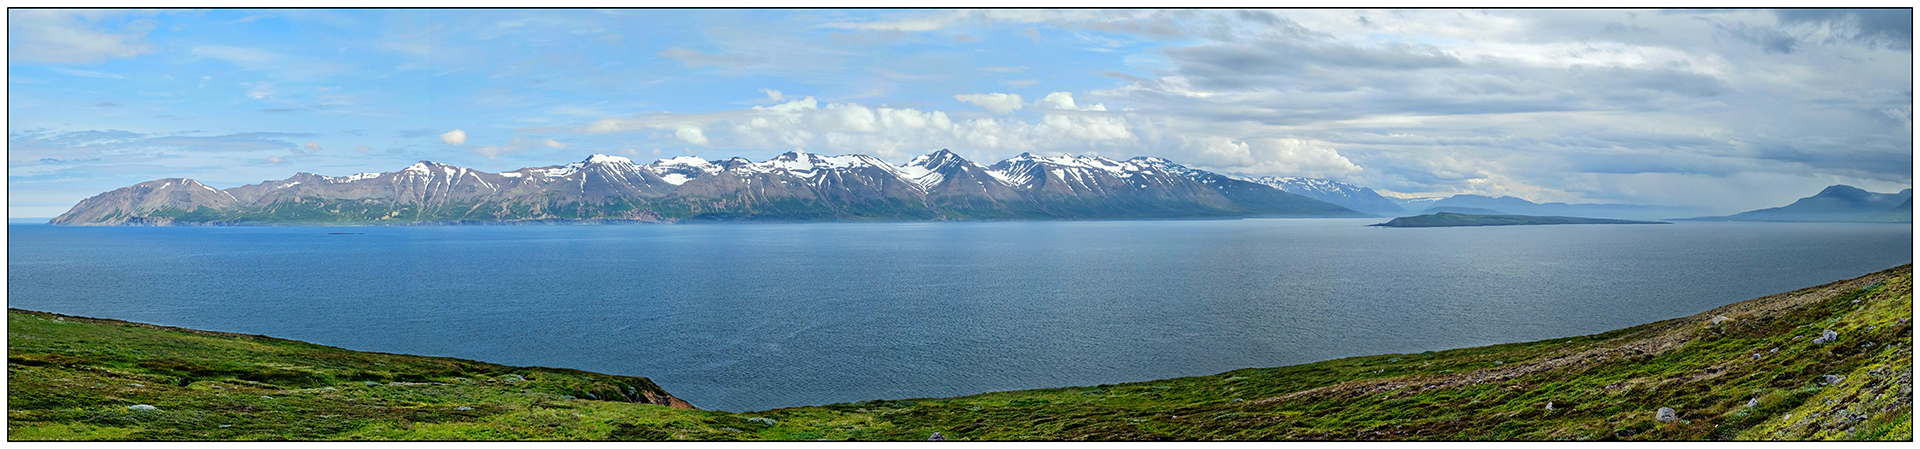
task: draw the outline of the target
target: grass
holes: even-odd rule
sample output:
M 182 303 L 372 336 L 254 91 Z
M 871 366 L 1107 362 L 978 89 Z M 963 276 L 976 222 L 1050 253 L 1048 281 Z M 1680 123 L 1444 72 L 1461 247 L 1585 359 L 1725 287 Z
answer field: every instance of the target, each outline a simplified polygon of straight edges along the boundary
M 1906 266 L 1855 279 L 1737 303 L 1697 315 L 1588 336 L 1413 354 L 1390 354 L 1147 382 L 992 393 L 955 398 L 882 400 L 737 413 L 671 407 L 675 400 L 648 379 L 539 367 L 513 367 L 457 359 L 357 352 L 293 341 L 9 310 L 9 440 L 924 440 L 934 432 L 958 440 L 1912 440 L 1912 271 Z M 1678 421 L 1657 422 L 1654 414 L 1661 406 L 1676 409 Z M 1835 342 L 1813 343 L 1828 328 L 1840 334 Z M 134 404 L 153 405 L 155 412 L 129 409 Z

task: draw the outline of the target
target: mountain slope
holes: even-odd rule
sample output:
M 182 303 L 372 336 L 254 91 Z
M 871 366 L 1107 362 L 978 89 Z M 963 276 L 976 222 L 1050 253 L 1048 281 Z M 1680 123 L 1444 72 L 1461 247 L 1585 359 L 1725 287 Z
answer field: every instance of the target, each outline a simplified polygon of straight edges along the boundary
M 1361 215 L 1345 208 L 1263 186 L 1181 167 L 1179 175 L 1162 169 L 1178 164 L 1111 161 L 1101 157 L 1021 155 L 985 168 L 943 149 L 898 167 L 866 155 L 824 156 L 795 150 L 759 163 L 737 157 L 719 162 L 682 156 L 642 165 L 622 157 L 595 154 L 577 163 L 490 173 L 426 161 L 389 173 L 365 173 L 340 177 L 301 173 L 287 179 L 220 190 L 186 179 L 157 180 L 111 191 L 88 199 L 50 222 L 65 225 L 396 224 L 596 222 L 655 222 L 734 220 L 931 220 L 1171 218 L 1270 216 L 1332 217 Z
M 1287 192 L 1342 206 L 1357 211 L 1383 216 L 1396 216 L 1409 211 L 1393 201 L 1380 195 L 1369 188 L 1323 179 L 1291 177 L 1259 177 L 1246 180 L 1271 186 Z
M 1249 211 L 1264 216 L 1360 217 L 1368 214 L 1334 203 L 1288 192 L 1272 186 L 1184 166 L 1165 159 L 1153 157 L 1135 157 L 1127 162 L 1149 167 L 1199 183 L 1211 188 L 1230 201 Z
M 517 368 L 456 359 L 355 352 L 298 342 L 9 310 L 9 440 L 925 440 L 935 431 L 952 440 L 1912 440 L 1912 265 L 1907 265 L 1849 280 L 1744 301 L 1686 317 L 1592 335 L 1432 352 L 1354 357 L 1286 367 L 1245 369 L 1204 376 L 1108 385 L 1000 392 L 944 399 L 879 400 L 741 413 L 692 410 L 642 378 L 543 368 Z M 1671 423 L 1655 419 L 1662 407 L 1675 410 Z
M 1686 220 L 1713 221 L 1807 222 L 1911 222 L 1911 207 L 1912 189 L 1906 189 L 1896 193 L 1875 193 L 1844 185 L 1834 185 L 1826 188 L 1814 196 L 1802 198 L 1786 206 L 1755 210 L 1722 217 L 1699 217 Z

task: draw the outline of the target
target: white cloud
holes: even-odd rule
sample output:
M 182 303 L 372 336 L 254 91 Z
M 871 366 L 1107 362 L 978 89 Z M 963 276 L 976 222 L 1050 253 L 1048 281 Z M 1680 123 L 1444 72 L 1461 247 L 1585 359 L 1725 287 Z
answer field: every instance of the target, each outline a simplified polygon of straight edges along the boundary
M 983 93 L 979 94 L 972 94 L 954 95 L 955 100 L 973 104 L 996 114 L 1006 114 L 1023 108 L 1023 99 L 1018 94 L 995 93 Z
M 9 11 L 8 44 L 9 60 L 17 62 L 36 62 L 54 64 L 91 64 L 117 58 L 130 58 L 154 52 L 155 46 L 145 40 L 145 36 L 153 27 L 150 23 L 138 20 L 119 30 L 103 30 L 100 22 L 123 15 L 124 12 L 101 10 L 33 10 L 17 9 Z
M 456 129 L 440 135 L 442 141 L 447 144 L 452 145 L 461 145 L 465 143 L 467 139 L 467 135 L 462 129 Z
M 364 153 L 370 153 L 373 149 L 369 147 L 362 145 L 356 145 L 355 148 L 357 152 Z
M 562 143 L 558 142 L 552 139 L 544 139 L 543 145 L 551 148 L 560 149 L 565 148 L 569 145 Z
M 1083 108 L 1077 106 L 1071 93 L 1067 92 L 1054 92 L 1034 102 L 1034 106 L 1039 109 L 1053 109 L 1063 111 L 1106 111 L 1104 104 L 1097 104 Z
M 945 112 L 869 105 L 851 102 L 823 103 L 810 96 L 774 105 L 703 114 L 652 114 L 629 118 L 599 120 L 572 131 L 594 133 L 652 130 L 671 131 L 671 135 L 659 136 L 697 145 L 748 148 L 816 148 L 823 152 L 868 154 L 886 158 L 922 154 L 933 149 L 948 148 L 1005 156 L 1024 151 L 1047 152 L 1083 152 L 1093 148 L 1138 148 L 1140 144 L 1123 114 L 1104 111 L 1103 105 L 1057 110 L 1032 123 L 1014 118 L 955 120 Z M 1060 93 L 1053 103 L 1073 106 L 1070 94 Z
M 769 101 L 777 102 L 786 101 L 786 96 L 781 91 L 769 89 L 761 89 L 760 91 L 766 94 Z
M 675 138 L 696 145 L 707 145 L 709 141 L 700 128 L 689 126 L 685 126 L 675 129 L 674 134 Z
M 322 150 L 321 146 L 315 142 L 309 141 L 304 146 L 306 152 L 311 153 L 317 153 Z
M 1001 84 L 1013 87 L 1030 87 L 1039 83 L 1040 81 L 1036 79 L 1022 79 L 1020 80 L 1013 80 L 1003 81 Z
M 1319 178 L 1340 178 L 1360 172 L 1361 168 L 1339 154 L 1329 142 L 1288 138 L 1263 138 L 1241 141 L 1219 136 L 1182 136 L 1181 150 L 1193 159 L 1193 164 L 1224 171 L 1263 175 L 1296 176 Z

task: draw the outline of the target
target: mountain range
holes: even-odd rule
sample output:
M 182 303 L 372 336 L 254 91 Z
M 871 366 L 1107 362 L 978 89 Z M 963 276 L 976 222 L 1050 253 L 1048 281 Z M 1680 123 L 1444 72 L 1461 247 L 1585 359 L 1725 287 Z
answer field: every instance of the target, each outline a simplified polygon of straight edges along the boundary
M 392 172 L 332 177 L 303 172 L 289 178 L 220 190 L 186 178 L 159 179 L 117 189 L 84 200 L 50 223 L 70 225 L 374 224 L 592 222 L 656 222 L 758 220 L 922 220 L 1255 217 L 1365 217 L 1365 213 L 1241 178 L 1194 169 L 1161 158 L 1140 157 L 1119 161 L 1098 157 L 1021 155 L 984 167 L 943 149 L 896 166 L 864 154 L 829 156 L 793 151 L 759 163 L 737 157 L 715 162 L 687 155 L 640 165 L 624 157 L 596 154 L 576 163 L 493 173 L 426 161 Z
M 1695 212 L 1691 210 L 1677 207 L 1639 205 L 1631 204 L 1565 203 L 1558 202 L 1536 203 L 1519 198 L 1508 196 L 1495 197 L 1467 194 L 1461 194 L 1433 201 L 1420 211 L 1424 213 L 1444 212 L 1467 213 L 1488 213 L 1545 216 L 1586 217 L 1628 219 L 1659 219 L 1668 217 L 1685 216 Z
M 1845 185 L 1833 185 L 1810 197 L 1802 198 L 1786 206 L 1749 211 L 1727 216 L 1687 218 L 1683 220 L 1702 221 L 1802 222 L 1912 222 L 1912 189 L 1905 189 L 1896 193 L 1876 193 Z
M 1361 212 L 1384 216 L 1395 216 L 1409 211 L 1390 199 L 1380 195 L 1370 188 L 1324 179 L 1293 177 L 1260 177 L 1241 179 L 1271 186 L 1287 192 L 1338 205 Z

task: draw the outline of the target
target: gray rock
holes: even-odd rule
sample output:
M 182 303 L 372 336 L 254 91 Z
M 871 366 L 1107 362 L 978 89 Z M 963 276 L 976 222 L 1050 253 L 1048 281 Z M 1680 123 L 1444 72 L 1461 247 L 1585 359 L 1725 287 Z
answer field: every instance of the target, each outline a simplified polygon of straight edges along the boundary
M 458 411 L 467 411 L 472 410 L 472 408 L 468 406 L 458 406 L 453 409 L 453 410 Z
M 1846 378 L 1844 376 L 1832 375 L 1826 375 L 1822 378 L 1825 385 L 1833 385 L 1838 383 L 1844 380 Z
M 938 432 L 934 432 L 928 439 L 928 441 L 948 441 L 942 434 Z
M 1746 407 L 1750 408 L 1754 407 L 1758 405 L 1758 401 L 1757 398 L 1750 398 L 1749 402 L 1746 405 Z
M 1723 315 L 1715 315 L 1710 321 L 1710 325 L 1717 325 L 1723 322 L 1730 320 L 1731 319 Z
M 1550 401 L 1546 404 L 1545 409 L 1546 410 L 1555 410 L 1554 405 L 1554 403 Z
M 749 417 L 747 421 L 770 427 L 776 425 L 777 421 L 769 418 L 759 417 Z
M 1821 336 L 1813 341 L 1814 344 L 1821 344 L 1829 342 L 1836 341 L 1839 334 L 1831 329 L 1828 329 L 1823 331 Z
M 129 409 L 136 411 L 147 412 L 154 411 L 158 411 L 157 407 L 151 405 L 143 404 L 136 404 L 128 406 Z
M 1655 420 L 1661 422 L 1673 422 L 1677 420 L 1677 413 L 1673 408 L 1663 407 L 1657 410 Z

